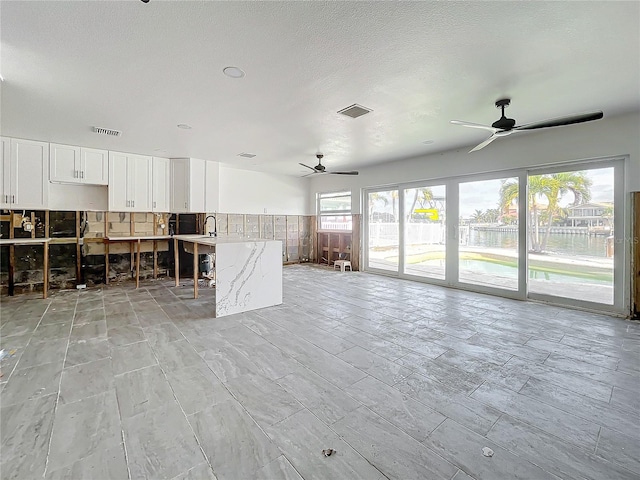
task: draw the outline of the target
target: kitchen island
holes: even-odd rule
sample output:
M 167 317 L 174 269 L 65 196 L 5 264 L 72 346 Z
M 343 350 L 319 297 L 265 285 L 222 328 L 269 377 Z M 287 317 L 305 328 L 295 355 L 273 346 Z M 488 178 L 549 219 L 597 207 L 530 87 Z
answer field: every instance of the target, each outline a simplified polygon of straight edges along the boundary
M 194 298 L 198 298 L 199 254 L 215 254 L 215 316 L 220 317 L 280 304 L 282 303 L 282 241 L 232 236 L 213 237 L 202 235 L 174 235 L 175 269 L 176 286 L 179 286 L 179 242 L 183 241 L 183 246 L 186 251 L 193 254 L 194 274 Z

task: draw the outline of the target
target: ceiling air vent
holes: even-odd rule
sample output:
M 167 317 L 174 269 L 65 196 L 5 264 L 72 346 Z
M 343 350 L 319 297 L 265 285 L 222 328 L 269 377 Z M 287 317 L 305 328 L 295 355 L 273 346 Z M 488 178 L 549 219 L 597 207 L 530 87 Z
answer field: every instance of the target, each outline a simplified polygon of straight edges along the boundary
M 246 153 L 243 152 L 237 155 L 244 158 L 253 158 L 257 155 L 254 154 Z
M 357 118 L 368 113 L 372 111 L 372 110 L 357 104 L 354 104 L 341 110 L 336 113 L 342 114 L 348 116 L 352 118 Z
M 93 132 L 98 134 L 112 136 L 117 136 L 115 137 L 121 136 L 122 132 L 117 130 L 103 128 L 101 127 L 95 127 L 95 126 L 91 128 Z

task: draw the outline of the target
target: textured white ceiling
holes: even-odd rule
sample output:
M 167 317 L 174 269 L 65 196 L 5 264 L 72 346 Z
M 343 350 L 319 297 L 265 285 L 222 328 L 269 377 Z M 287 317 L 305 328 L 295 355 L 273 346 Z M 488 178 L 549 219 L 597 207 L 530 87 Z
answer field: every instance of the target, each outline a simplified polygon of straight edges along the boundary
M 513 98 L 507 114 L 520 124 L 562 115 L 602 109 L 607 117 L 640 109 L 640 2 L 576 2 L 198 2 L 150 0 L 149 4 L 133 1 L 68 1 L 0 2 L 1 19 L 2 134 L 161 156 L 189 156 L 219 161 L 246 168 L 298 175 L 306 173 L 298 162 L 314 165 L 316 151 L 323 151 L 327 168 L 345 169 L 473 145 L 487 137 L 484 132 L 448 124 L 453 119 L 489 124 L 500 116 L 492 103 L 501 96 Z M 374 111 L 355 120 L 335 113 L 355 102 Z M 123 130 L 121 138 L 100 137 L 90 131 L 92 125 Z M 222 68 L 231 65 L 243 68 L 247 77 L 237 80 L 222 75 Z M 240 152 L 256 153 L 253 159 L 238 158 Z M 191 124 L 192 130 L 177 129 L 179 123 Z

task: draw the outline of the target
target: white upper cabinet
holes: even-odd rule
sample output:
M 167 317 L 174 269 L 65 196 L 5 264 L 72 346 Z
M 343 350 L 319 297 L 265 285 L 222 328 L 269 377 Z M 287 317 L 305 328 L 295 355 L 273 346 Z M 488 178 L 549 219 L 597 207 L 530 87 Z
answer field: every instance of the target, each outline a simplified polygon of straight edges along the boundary
M 11 156 L 10 152 L 11 144 L 10 138 L 0 137 L 0 208 L 9 208 L 11 187 L 10 183 L 11 177 Z
M 50 144 L 50 181 L 54 182 L 83 184 L 104 185 L 108 185 L 108 151 L 74 146 L 54 144 Z
M 46 209 L 48 197 L 49 163 L 49 143 L 16 139 L 2 138 L 2 165 L 0 165 L 1 189 L 0 207 L 10 209 Z
M 177 213 L 203 213 L 217 210 L 219 167 L 219 162 L 211 162 L 199 159 L 187 158 L 189 159 L 171 159 L 171 211 Z
M 109 152 L 109 185 L 108 189 L 109 205 L 109 211 L 130 211 L 128 196 L 128 174 L 127 155 L 114 152 Z
M 80 151 L 81 163 L 81 179 L 85 184 L 100 185 L 108 185 L 108 151 L 81 147 Z
M 109 152 L 109 211 L 130 211 L 147 212 L 152 211 L 152 157 L 114 152 Z
M 167 158 L 153 157 L 152 173 L 153 177 L 152 194 L 152 212 L 170 212 L 170 160 Z
M 129 185 L 130 197 L 134 203 L 132 205 L 133 211 L 150 212 L 152 209 L 152 157 L 136 155 L 128 155 L 128 163 L 133 170 L 133 180 Z
M 76 183 L 80 183 L 80 172 L 81 166 L 80 151 L 80 147 L 54 144 L 50 144 L 50 156 L 49 160 L 50 168 L 50 181 Z
M 175 213 L 185 213 L 189 211 L 188 207 L 189 201 L 189 159 L 171 159 L 171 176 L 170 180 L 171 190 L 171 211 Z

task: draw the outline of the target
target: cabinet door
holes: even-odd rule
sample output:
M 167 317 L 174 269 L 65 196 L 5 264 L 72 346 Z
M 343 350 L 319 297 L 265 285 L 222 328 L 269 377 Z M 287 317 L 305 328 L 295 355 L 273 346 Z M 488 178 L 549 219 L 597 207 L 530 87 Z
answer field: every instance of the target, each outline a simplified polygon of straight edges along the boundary
M 190 159 L 190 170 L 189 193 L 190 197 L 189 206 L 189 213 L 205 213 L 205 196 L 206 174 L 206 161 L 198 159 Z
M 10 138 L 4 137 L 0 137 L 0 208 L 9 208 L 11 190 L 10 186 L 11 172 Z
M 184 159 L 171 159 L 171 177 L 170 181 L 171 185 L 171 212 L 176 213 L 182 213 L 187 212 L 188 202 L 188 160 Z
M 49 143 L 15 139 L 11 139 L 11 180 L 13 208 L 26 209 L 47 209 L 49 172 Z
M 169 175 L 170 161 L 166 158 L 153 157 L 152 171 L 153 177 L 153 184 L 152 195 L 153 199 L 152 208 L 153 212 L 170 212 L 170 207 L 169 203 L 170 195 L 170 188 Z
M 131 181 L 128 186 L 129 188 L 129 200 L 133 203 L 130 203 L 133 211 L 144 212 L 150 212 L 152 208 L 152 158 L 144 156 L 130 155 L 128 158 L 128 168 Z
M 82 183 L 81 174 L 80 147 L 55 144 L 50 144 L 50 155 L 49 159 L 50 177 L 50 181 L 54 182 L 77 183 Z
M 219 205 L 219 162 L 206 161 L 205 202 L 205 213 L 209 213 L 218 211 Z
M 108 189 L 109 203 L 109 211 L 123 212 L 124 211 L 130 211 L 129 202 L 127 195 L 127 185 L 129 182 L 129 176 L 127 160 L 127 155 L 121 153 L 109 152 L 109 185 Z
M 81 160 L 80 165 L 80 174 L 82 182 L 86 184 L 103 185 L 108 185 L 108 177 L 109 173 L 108 164 L 108 151 L 88 148 L 80 148 L 80 155 Z

